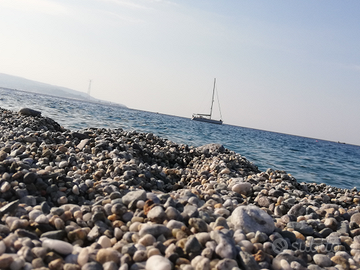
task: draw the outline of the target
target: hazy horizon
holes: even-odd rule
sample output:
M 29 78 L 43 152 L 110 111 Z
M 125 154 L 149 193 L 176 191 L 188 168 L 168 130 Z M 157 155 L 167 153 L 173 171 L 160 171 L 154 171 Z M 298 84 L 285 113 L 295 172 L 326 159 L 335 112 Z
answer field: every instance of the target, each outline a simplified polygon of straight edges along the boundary
M 215 0 L 205 1 L 137 0 L 91 0 L 85 1 L 71 0 L 0 0 L 2 47 L 0 54 L 0 72 L 32 80 L 68 88 L 86 93 L 91 78 L 91 97 L 122 104 L 130 108 L 190 118 L 193 113 L 206 113 L 210 108 L 213 79 L 217 77 L 217 86 L 224 123 L 232 125 L 345 143 L 360 145 L 360 107 L 358 103 L 360 96 L 360 38 L 356 33 L 360 31 L 359 2 L 319 1 L 232 1 L 220 2 Z M 219 118 L 216 108 L 214 118 Z

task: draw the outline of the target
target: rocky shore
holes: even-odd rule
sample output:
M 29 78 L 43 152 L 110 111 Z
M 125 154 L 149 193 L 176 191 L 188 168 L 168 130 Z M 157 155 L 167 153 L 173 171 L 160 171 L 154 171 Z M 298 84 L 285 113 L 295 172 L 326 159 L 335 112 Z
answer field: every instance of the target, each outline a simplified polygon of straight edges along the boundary
M 195 148 L 187 145 L 177 144 L 149 133 L 141 133 L 119 129 L 92 128 L 75 131 L 65 129 L 53 120 L 31 110 L 22 110 L 18 113 L 0 108 L 0 269 L 80 270 L 181 270 L 235 270 L 282 269 L 343 270 L 360 268 L 360 194 L 356 189 L 348 190 L 331 187 L 324 184 L 298 183 L 294 177 L 283 171 L 268 170 L 264 173 L 242 156 L 215 144 Z

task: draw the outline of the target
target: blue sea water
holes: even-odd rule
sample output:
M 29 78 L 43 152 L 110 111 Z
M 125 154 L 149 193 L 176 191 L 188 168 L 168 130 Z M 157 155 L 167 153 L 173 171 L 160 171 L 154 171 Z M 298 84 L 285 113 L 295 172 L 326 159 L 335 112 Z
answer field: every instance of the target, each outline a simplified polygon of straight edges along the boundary
M 141 132 L 149 132 L 178 143 L 182 143 L 194 146 L 198 146 L 210 143 L 220 143 L 227 148 L 240 154 L 256 165 L 260 170 L 264 171 L 268 168 L 283 170 L 292 175 L 300 182 L 317 183 L 325 183 L 332 186 L 350 189 L 354 187 L 360 188 L 360 147 L 358 146 L 283 134 L 229 125 L 216 125 L 194 121 L 185 118 L 124 108 L 119 106 L 106 105 L 42 95 L 31 93 L 4 89 L 0 89 L 0 107 L 6 109 L 17 111 L 21 108 L 26 107 L 41 111 L 43 116 L 50 117 L 66 128 L 76 130 L 89 127 L 108 128 L 122 128 L 126 130 L 135 130 Z

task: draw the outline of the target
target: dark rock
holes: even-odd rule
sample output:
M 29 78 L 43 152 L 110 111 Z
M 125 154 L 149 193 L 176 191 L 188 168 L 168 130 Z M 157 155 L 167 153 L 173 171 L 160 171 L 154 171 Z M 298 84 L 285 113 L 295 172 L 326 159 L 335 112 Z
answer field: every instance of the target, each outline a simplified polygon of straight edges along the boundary
M 29 108 L 24 108 L 20 109 L 19 113 L 23 115 L 30 116 L 41 116 L 41 112 L 39 111 L 34 110 Z

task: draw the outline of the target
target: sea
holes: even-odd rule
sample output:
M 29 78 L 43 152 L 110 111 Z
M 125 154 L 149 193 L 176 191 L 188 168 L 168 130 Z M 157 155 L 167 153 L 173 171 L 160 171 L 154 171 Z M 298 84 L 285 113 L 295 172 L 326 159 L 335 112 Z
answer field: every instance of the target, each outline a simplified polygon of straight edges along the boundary
M 224 124 L 218 125 L 194 121 L 189 118 L 180 117 L 132 109 L 108 103 L 98 103 L 62 98 L 34 93 L 0 88 L 0 108 L 17 111 L 25 107 L 31 108 L 42 112 L 42 116 L 50 117 L 66 128 L 73 130 L 77 130 L 90 127 L 101 128 L 121 128 L 125 130 L 151 133 L 179 144 L 186 144 L 194 147 L 212 143 L 217 143 L 239 154 L 257 166 L 261 171 L 265 171 L 269 168 L 276 170 L 283 170 L 295 177 L 298 182 L 317 183 L 324 183 L 331 186 L 347 189 L 360 188 L 360 146 L 345 144 L 323 140 L 290 135 Z

